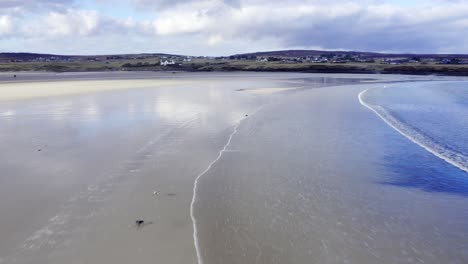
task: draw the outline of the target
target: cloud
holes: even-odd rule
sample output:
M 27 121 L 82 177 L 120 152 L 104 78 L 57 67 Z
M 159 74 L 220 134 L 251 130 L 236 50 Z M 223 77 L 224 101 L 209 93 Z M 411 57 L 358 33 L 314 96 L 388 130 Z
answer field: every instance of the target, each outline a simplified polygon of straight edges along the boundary
M 22 39 L 24 49 L 32 49 L 28 45 L 50 50 L 52 41 L 59 54 L 64 49 L 84 53 L 168 52 L 187 54 L 222 55 L 260 50 L 301 48 L 428 53 L 446 52 L 468 53 L 468 29 L 468 3 L 464 1 L 416 1 L 411 4 L 403 4 L 399 1 L 388 1 L 365 0 L 361 1 L 343 0 L 290 0 L 278 1 L 256 0 L 185 0 L 119 0 L 120 12 L 114 11 L 115 1 L 98 0 L 100 9 L 89 5 L 85 7 L 77 0 L 29 0 L 23 1 L 7 0 L 0 2 L 0 48 L 18 47 L 12 40 L 8 42 L 6 38 Z M 37 12 L 27 11 L 38 5 L 44 6 Z M 23 15 L 15 15 L 14 8 L 21 8 Z M 84 42 L 90 48 L 83 48 Z M 93 41 L 100 45 L 92 45 Z
M 42 16 L 37 19 L 23 25 L 21 35 L 32 37 L 43 37 L 41 38 L 50 37 L 84 36 L 87 36 L 98 33 L 101 22 L 99 14 L 95 11 L 75 10 L 69 9 L 64 12 L 50 12 Z
M 69 11 L 65 14 L 53 12 L 48 14 L 45 18 L 45 22 L 47 29 L 47 33 L 51 35 L 80 35 L 84 36 L 89 35 L 97 31 L 99 22 L 99 18 L 96 12 L 90 11 L 83 11 L 71 12 Z
M 4 15 L 0 16 L 0 37 L 11 34 L 13 27 L 12 19 L 8 16 L 7 15 Z
M 183 37 L 194 33 L 206 36 L 209 45 L 220 42 L 225 39 L 255 41 L 262 39 L 274 39 L 277 46 L 287 47 L 318 47 L 326 49 L 360 50 L 406 52 L 436 52 L 450 50 L 465 49 L 464 41 L 468 40 L 468 36 L 459 35 L 460 32 L 468 32 L 466 25 L 466 13 L 468 13 L 468 5 L 461 3 L 436 7 L 404 7 L 387 4 L 378 4 L 364 5 L 349 1 L 329 1 L 328 5 L 322 5 L 321 1 L 301 2 L 291 5 L 291 1 L 272 5 L 262 1 L 252 5 L 243 4 L 242 8 L 237 9 L 227 8 L 220 2 L 206 1 L 171 8 L 160 13 L 153 23 L 157 34 L 164 35 L 175 34 Z M 454 38 L 459 41 L 453 43 Z
M 187 34 L 196 33 L 210 28 L 217 18 L 217 14 L 221 12 L 219 9 L 222 8 L 222 3 L 214 3 L 210 1 L 203 2 L 199 2 L 190 4 L 179 5 L 171 9 L 165 10 L 159 13 L 157 18 L 153 22 L 153 24 L 156 34 L 164 35 L 177 34 Z M 218 9 L 214 14 L 213 10 L 214 8 Z
M 40 10 L 62 10 L 70 7 L 75 4 L 75 0 L 0 0 L 0 11 L 7 9 L 18 11 L 32 11 L 36 12 Z
M 205 2 L 210 2 L 214 4 L 219 4 L 228 6 L 236 8 L 240 8 L 241 4 L 241 0 L 208 0 L 210 1 L 202 0 L 132 0 L 132 2 L 136 7 L 145 9 L 156 10 L 160 11 L 166 9 L 168 9 L 181 6 L 194 5 Z

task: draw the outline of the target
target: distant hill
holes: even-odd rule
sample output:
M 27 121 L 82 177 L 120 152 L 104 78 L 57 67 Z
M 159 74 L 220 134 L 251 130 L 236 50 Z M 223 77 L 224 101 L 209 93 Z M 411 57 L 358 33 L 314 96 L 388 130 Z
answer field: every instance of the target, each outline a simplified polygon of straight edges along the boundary
M 64 72 L 117 71 L 186 71 L 190 72 L 209 71 L 303 72 L 314 73 L 372 73 L 422 75 L 439 75 L 468 76 L 468 54 L 396 54 L 350 51 L 287 50 L 258 52 L 219 57 L 194 56 L 190 58 L 180 55 L 157 53 L 105 55 L 86 56 L 27 53 L 0 53 L 0 72 L 41 71 Z
M 468 59 L 468 54 L 416 54 L 404 53 L 400 54 L 394 53 L 381 53 L 371 52 L 349 51 L 333 51 L 311 50 L 278 50 L 276 51 L 270 51 L 246 53 L 233 55 L 230 57 L 249 57 L 253 56 L 260 57 L 302 57 L 321 56 L 333 54 L 339 56 L 359 56 L 365 58 L 397 58 L 401 57 L 440 58 L 445 58 L 449 59 L 454 58 Z M 0 53 L 0 62 L 19 61 L 30 61 L 40 59 L 50 59 L 54 58 L 59 60 L 76 59 L 86 60 L 87 59 L 136 59 L 156 57 L 185 57 L 186 55 L 169 54 L 161 53 L 122 54 L 96 55 L 60 55 L 52 54 L 30 53 Z
M 171 57 L 176 56 L 174 57 L 179 57 L 182 55 L 178 55 L 159 53 L 152 53 L 130 54 L 120 54 L 98 55 L 62 55 L 50 54 L 32 53 L 28 53 L 20 52 L 18 53 L 0 53 L 0 62 L 17 61 L 30 61 L 40 59 L 56 59 L 60 60 L 75 59 L 80 59 L 84 60 L 89 59 L 107 59 L 111 58 L 117 59 L 121 58 L 134 59 L 145 57 L 160 57 L 164 56 Z
M 47 54 L 27 53 L 0 53 L 0 61 L 17 60 L 22 60 L 26 61 L 27 60 L 31 60 L 39 58 L 49 58 L 53 57 L 64 58 L 68 58 L 72 56 L 55 55 L 51 54 Z
M 280 50 L 276 51 L 257 52 L 232 55 L 234 56 L 245 56 L 268 57 L 297 57 L 320 56 L 332 54 L 339 55 L 348 55 L 353 56 L 360 55 L 361 57 L 372 58 L 386 58 L 409 57 L 439 58 L 468 58 L 468 54 L 418 54 L 404 53 L 400 54 L 394 53 L 381 53 L 371 52 L 349 51 L 332 51 L 310 50 Z

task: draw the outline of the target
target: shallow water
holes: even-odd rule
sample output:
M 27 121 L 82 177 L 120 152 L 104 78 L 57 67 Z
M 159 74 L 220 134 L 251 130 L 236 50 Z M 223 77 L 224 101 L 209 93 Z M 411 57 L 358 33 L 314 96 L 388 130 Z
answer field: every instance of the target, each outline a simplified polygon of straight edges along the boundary
M 421 82 L 395 85 L 385 88 L 380 87 L 367 91 L 360 96 L 363 102 L 376 112 L 388 123 L 407 137 L 441 158 L 463 170 L 468 172 L 468 82 L 437 82 L 429 83 Z

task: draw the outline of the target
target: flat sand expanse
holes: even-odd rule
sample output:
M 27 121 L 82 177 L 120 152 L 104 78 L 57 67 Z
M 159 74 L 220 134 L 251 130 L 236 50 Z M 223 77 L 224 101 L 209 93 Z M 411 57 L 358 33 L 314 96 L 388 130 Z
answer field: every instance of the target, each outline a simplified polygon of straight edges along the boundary
M 8 83 L 0 84 L 0 101 L 24 99 L 40 97 L 47 97 L 65 95 L 71 95 L 107 91 L 127 89 L 166 87 L 178 84 L 182 81 L 157 79 L 155 80 L 93 80 L 71 81 L 55 81 L 16 83 Z
M 253 94 L 268 94 L 277 93 L 285 91 L 289 91 L 302 88 L 304 87 L 292 87 L 283 88 L 279 87 L 277 88 L 263 88 L 251 89 L 247 89 L 246 91 Z
M 50 80 L 49 76 L 34 76 L 38 81 L 0 83 L 0 145 L 5 151 L 1 153 L 0 168 L 1 173 L 0 198 L 0 263 L 48 263 L 155 263 L 193 263 L 197 261 L 193 237 L 193 226 L 190 213 L 195 178 L 214 160 L 225 143 L 233 127 L 267 100 L 236 90 L 273 86 L 270 80 L 251 82 L 252 75 L 228 82 L 216 75 L 171 79 L 172 75 L 158 76 L 158 78 L 113 80 Z M 134 224 L 139 218 L 146 223 L 140 227 Z M 280 88 L 284 84 L 280 82 L 272 83 Z

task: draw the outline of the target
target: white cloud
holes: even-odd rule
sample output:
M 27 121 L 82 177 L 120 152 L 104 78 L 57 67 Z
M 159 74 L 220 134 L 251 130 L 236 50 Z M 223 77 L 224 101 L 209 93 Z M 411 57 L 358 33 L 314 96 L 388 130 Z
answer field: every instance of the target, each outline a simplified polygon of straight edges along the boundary
M 161 11 L 165 9 L 171 9 L 176 7 L 196 5 L 200 3 L 204 3 L 209 2 L 213 4 L 217 4 L 229 6 L 234 8 L 238 8 L 242 5 L 240 0 L 130 0 L 137 8 L 148 10 L 154 10 Z
M 229 12 L 232 8 L 224 3 L 224 1 L 216 1 L 207 0 L 203 1 L 195 1 L 181 5 L 176 5 L 170 9 L 164 9 L 163 11 L 156 13 L 157 17 L 153 22 L 154 28 L 156 33 L 161 35 L 178 34 L 191 34 L 207 30 L 212 27 L 216 23 L 218 23 L 221 16 L 229 15 Z
M 153 23 L 153 25 L 156 33 L 162 35 L 175 34 L 179 34 L 194 33 L 202 30 L 209 26 L 211 21 L 209 17 L 202 13 L 186 12 L 179 12 L 177 16 L 175 16 L 172 14 L 163 14 L 157 19 Z
M 0 11 L 4 10 L 8 10 L 13 11 L 19 13 L 30 11 L 35 12 L 46 10 L 53 10 L 57 11 L 60 10 L 64 10 L 71 7 L 75 4 L 75 0 L 0 0 Z
M 5 35 L 10 35 L 8 34 L 12 33 L 13 27 L 12 19 L 9 16 L 5 15 L 1 15 L 3 16 L 0 16 L 0 37 L 1 37 Z
M 77 35 L 86 36 L 94 33 L 97 31 L 99 22 L 99 17 L 97 13 L 93 11 L 81 11 L 69 10 L 65 13 L 61 13 L 53 12 L 48 14 L 44 19 L 44 23 L 45 27 L 44 29 L 46 34 L 55 36 L 59 35 L 63 36 L 72 35 Z
M 217 45 L 223 42 L 224 39 L 223 38 L 221 35 L 212 35 L 214 36 L 210 36 L 208 40 L 208 45 L 212 46 Z
M 55 6 L 34 14 L 14 16 L 11 10 L 0 16 L 0 36 L 12 35 L 26 43 L 44 43 L 54 41 L 60 54 L 62 43 L 67 43 L 67 50 L 80 50 L 82 43 L 88 43 L 91 50 L 84 50 L 80 53 L 170 52 L 175 53 L 216 55 L 282 48 L 311 48 L 403 52 L 452 52 L 457 53 L 468 52 L 468 25 L 466 17 L 468 6 L 467 1 L 421 1 L 408 5 L 397 4 L 393 1 L 366 0 L 362 1 L 342 0 L 290 0 L 278 1 L 256 0 L 249 1 L 227 0 L 192 0 L 188 1 L 148 0 L 119 0 L 119 6 L 133 11 L 126 16 L 112 10 L 114 1 L 99 0 L 101 8 L 94 10 L 85 10 L 72 0 L 65 0 L 68 5 L 62 5 L 59 0 L 27 0 L 23 1 L 8 0 L 10 8 L 14 6 L 26 9 L 44 2 L 49 6 Z M 2 40 L 0 48 L 15 47 L 14 43 Z M 5 2 L 0 2 L 0 8 L 7 6 Z M 94 41 L 101 45 L 90 45 Z M 24 48 L 29 49 L 25 43 Z

